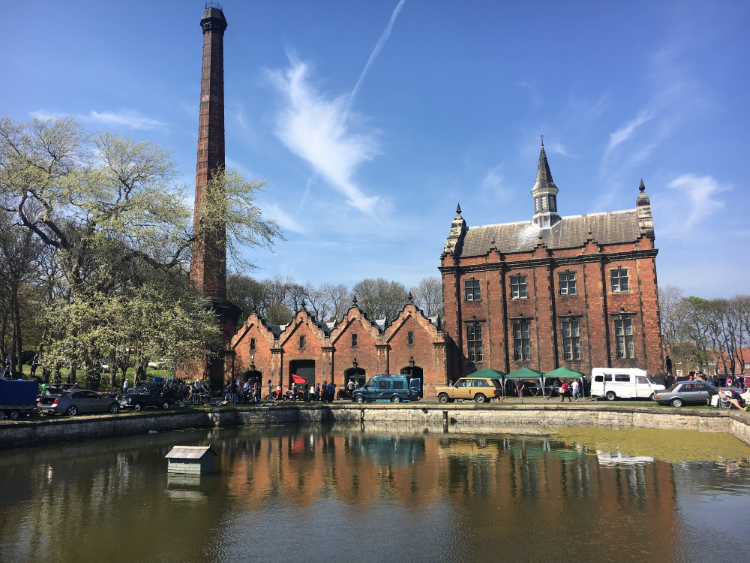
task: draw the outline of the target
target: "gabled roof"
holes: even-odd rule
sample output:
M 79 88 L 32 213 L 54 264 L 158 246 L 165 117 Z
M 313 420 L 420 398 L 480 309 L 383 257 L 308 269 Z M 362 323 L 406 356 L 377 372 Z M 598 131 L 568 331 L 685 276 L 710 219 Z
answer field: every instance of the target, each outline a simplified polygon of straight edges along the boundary
M 208 446 L 203 447 L 191 446 L 176 446 L 164 457 L 170 459 L 200 459 L 205 455 L 209 453 L 213 455 L 217 454 Z
M 564 217 L 551 228 L 541 229 L 542 241 L 547 249 L 556 249 L 582 247 L 587 243 L 590 228 L 593 241 L 602 245 L 635 242 L 639 240 L 641 233 L 636 209 Z M 473 227 L 469 228 L 464 235 L 463 243 L 459 247 L 458 257 L 482 256 L 488 254 L 493 240 L 498 251 L 504 254 L 523 252 L 534 252 L 540 231 L 531 221 Z

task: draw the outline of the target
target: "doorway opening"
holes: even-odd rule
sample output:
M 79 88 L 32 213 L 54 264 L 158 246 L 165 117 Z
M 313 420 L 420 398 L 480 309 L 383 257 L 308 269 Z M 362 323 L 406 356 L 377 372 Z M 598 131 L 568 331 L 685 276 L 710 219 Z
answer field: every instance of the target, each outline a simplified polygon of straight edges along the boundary
M 407 376 L 407 380 L 410 386 L 411 378 L 418 378 L 420 383 L 419 384 L 419 397 L 423 398 L 424 377 L 424 373 L 422 368 L 417 366 L 408 366 L 401 369 L 400 374 Z
M 315 360 L 294 360 L 290 362 L 288 380 L 287 384 L 290 388 L 293 382 L 292 375 L 295 375 L 306 378 L 310 386 L 315 385 Z
M 358 367 L 359 368 L 352 368 L 345 370 L 344 375 L 344 386 L 347 386 L 350 379 L 354 379 L 355 383 L 358 383 L 360 388 L 365 386 L 366 378 L 366 370 Z

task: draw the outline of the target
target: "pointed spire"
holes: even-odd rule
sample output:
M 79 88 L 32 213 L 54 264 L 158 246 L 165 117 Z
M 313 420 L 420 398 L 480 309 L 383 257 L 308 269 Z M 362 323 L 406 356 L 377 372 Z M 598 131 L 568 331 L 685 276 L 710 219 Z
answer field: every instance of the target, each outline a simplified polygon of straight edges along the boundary
M 546 189 L 551 188 L 557 190 L 557 187 L 554 183 L 551 173 L 543 143 L 542 144 L 538 164 L 535 184 L 532 190 Z
M 639 190 L 641 193 L 645 192 L 645 186 L 643 181 L 641 178 L 640 183 Z

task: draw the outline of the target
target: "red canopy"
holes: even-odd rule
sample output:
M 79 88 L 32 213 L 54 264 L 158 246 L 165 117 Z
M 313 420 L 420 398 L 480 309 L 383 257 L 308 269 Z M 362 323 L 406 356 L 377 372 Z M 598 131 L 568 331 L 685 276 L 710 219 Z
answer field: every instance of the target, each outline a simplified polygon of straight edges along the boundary
M 300 384 L 304 384 L 308 382 L 307 378 L 293 374 L 292 376 L 294 384 L 295 383 Z

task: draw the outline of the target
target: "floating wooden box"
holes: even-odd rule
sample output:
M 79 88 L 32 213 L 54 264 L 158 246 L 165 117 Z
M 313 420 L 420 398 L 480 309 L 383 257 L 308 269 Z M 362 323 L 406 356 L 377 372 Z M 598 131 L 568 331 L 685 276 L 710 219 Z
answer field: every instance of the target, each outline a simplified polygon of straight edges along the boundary
M 212 473 L 214 470 L 214 459 L 216 455 L 209 446 L 202 447 L 188 446 L 175 446 L 165 457 L 169 460 L 168 469 L 168 473 L 195 474 Z

